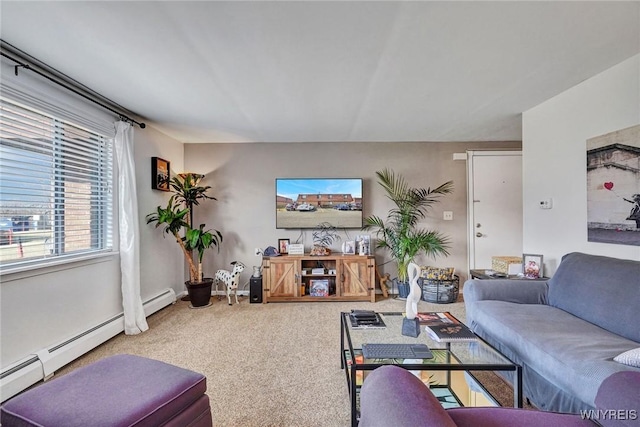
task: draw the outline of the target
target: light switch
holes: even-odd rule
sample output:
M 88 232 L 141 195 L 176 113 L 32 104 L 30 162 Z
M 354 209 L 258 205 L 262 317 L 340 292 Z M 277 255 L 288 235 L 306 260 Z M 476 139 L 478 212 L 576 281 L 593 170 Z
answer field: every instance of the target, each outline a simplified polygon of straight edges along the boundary
M 552 199 L 544 199 L 546 200 L 541 200 L 539 203 L 540 208 L 543 209 L 552 209 Z
M 443 219 L 446 220 L 453 220 L 453 212 L 451 211 L 444 211 L 443 214 Z

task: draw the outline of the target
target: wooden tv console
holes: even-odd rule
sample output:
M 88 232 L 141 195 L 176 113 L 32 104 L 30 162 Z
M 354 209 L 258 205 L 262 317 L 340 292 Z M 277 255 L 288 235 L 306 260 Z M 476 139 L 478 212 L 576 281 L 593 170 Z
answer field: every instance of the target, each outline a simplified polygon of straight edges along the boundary
M 354 255 L 333 254 L 328 256 L 292 255 L 285 255 L 274 257 L 263 257 L 262 263 L 263 281 L 263 303 L 272 302 L 295 302 L 342 301 L 368 301 L 375 302 L 375 259 L 373 255 L 366 256 Z M 326 296 L 324 291 L 326 287 Z

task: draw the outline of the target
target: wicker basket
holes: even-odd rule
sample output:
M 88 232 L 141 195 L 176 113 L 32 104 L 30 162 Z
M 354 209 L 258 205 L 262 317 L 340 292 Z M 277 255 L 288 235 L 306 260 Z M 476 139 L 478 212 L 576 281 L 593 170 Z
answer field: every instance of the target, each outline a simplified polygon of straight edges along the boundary
M 422 300 L 433 303 L 452 303 L 457 301 L 459 290 L 459 277 L 455 274 L 451 280 L 439 280 L 422 278 Z

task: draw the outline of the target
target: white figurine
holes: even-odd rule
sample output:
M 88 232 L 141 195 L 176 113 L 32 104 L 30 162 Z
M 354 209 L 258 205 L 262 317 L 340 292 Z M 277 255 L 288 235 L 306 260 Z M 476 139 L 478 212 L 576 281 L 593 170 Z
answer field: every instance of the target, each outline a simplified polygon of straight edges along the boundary
M 227 297 L 229 305 L 231 305 L 231 292 L 233 291 L 235 299 L 236 304 L 238 304 L 237 294 L 237 290 L 239 282 L 240 273 L 245 269 L 245 265 L 237 261 L 235 261 L 230 264 L 234 267 L 232 272 L 225 270 L 218 270 L 215 275 L 216 289 L 216 293 L 218 289 L 218 283 L 222 282 L 225 284 Z
M 412 320 L 416 318 L 418 311 L 418 303 L 420 300 L 421 295 L 421 291 L 420 287 L 418 283 L 420 268 L 416 263 L 410 262 L 407 268 L 408 277 L 410 285 L 410 291 L 407 297 L 406 302 L 406 319 Z

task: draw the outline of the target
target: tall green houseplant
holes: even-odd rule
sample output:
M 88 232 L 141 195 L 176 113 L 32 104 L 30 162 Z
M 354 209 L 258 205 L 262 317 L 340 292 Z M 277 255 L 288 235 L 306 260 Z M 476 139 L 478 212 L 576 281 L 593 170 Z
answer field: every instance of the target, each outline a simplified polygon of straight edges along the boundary
M 163 227 L 163 232 L 172 235 L 182 251 L 189 266 L 189 279 L 187 286 L 192 304 L 196 307 L 191 286 L 198 286 L 204 283 L 208 283 L 210 297 L 210 288 L 212 280 L 205 280 L 203 276 L 202 262 L 205 251 L 210 248 L 219 246 L 223 239 L 222 234 L 217 230 L 205 230 L 205 224 L 201 224 L 196 228 L 192 227 L 193 217 L 193 206 L 199 205 L 200 201 L 208 199 L 217 200 L 205 193 L 212 187 L 198 185 L 199 181 L 203 176 L 189 173 L 177 176 L 171 179 L 170 186 L 172 194 L 166 207 L 158 206 L 155 211 L 146 216 L 147 224 L 155 223 L 156 228 Z M 205 305 L 209 303 L 207 298 Z M 205 290 L 202 294 L 207 295 Z
M 406 182 L 405 178 L 389 169 L 376 172 L 379 185 L 383 187 L 389 199 L 395 204 L 395 208 L 391 209 L 387 215 L 386 220 L 374 215 L 366 218 L 363 230 L 370 230 L 375 231 L 377 239 L 376 247 L 389 250 L 397 265 L 398 273 L 398 279 L 403 282 L 407 280 L 407 266 L 421 252 L 430 257 L 447 256 L 450 242 L 448 238 L 439 231 L 418 228 L 419 221 L 425 218 L 428 209 L 438 202 L 440 197 L 453 192 L 453 182 L 449 181 L 433 189 L 413 188 Z

